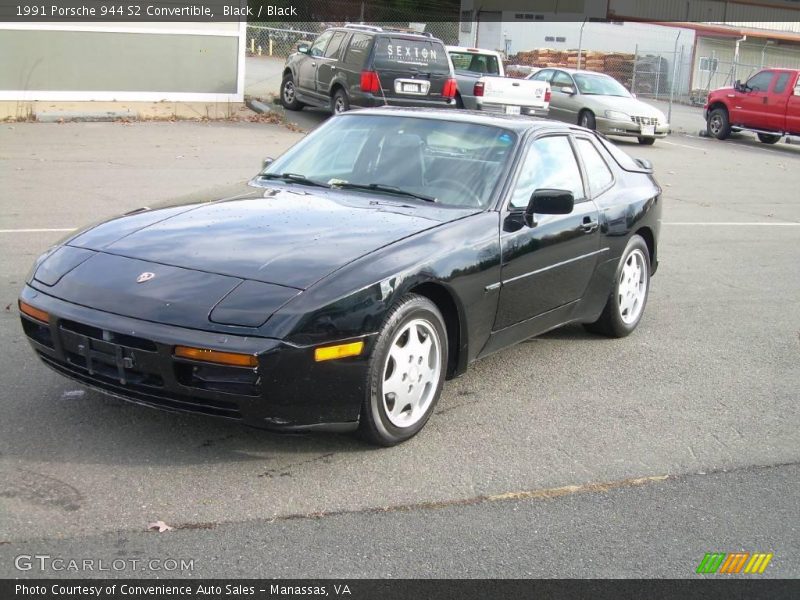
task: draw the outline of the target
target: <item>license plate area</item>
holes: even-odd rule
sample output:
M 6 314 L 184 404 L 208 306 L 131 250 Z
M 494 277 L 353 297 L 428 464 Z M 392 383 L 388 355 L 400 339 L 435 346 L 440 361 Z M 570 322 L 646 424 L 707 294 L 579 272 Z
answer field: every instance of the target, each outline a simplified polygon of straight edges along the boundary
M 521 113 L 521 107 L 516 105 L 506 105 L 505 110 L 505 114 L 512 115 L 520 115 Z
M 394 83 L 394 90 L 396 94 L 413 95 L 419 96 L 428 95 L 430 87 L 430 81 L 413 79 L 396 79 Z
M 655 134 L 655 126 L 653 125 L 642 125 L 641 128 L 641 134 L 644 136 L 654 136 Z

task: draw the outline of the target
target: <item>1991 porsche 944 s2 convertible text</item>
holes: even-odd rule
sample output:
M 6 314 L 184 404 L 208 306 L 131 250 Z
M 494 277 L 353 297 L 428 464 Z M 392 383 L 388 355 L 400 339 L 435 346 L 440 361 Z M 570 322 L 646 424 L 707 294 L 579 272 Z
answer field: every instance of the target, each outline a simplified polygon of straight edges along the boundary
M 594 132 L 562 123 L 463 111 L 379 108 L 346 113 L 332 118 L 277 159 L 233 195 L 135 211 L 81 231 L 48 251 L 35 263 L 19 301 L 23 328 L 38 356 L 55 371 L 104 392 L 145 405 L 225 417 L 256 426 L 287 430 L 358 430 L 369 441 L 387 446 L 406 440 L 421 430 L 435 408 L 445 379 L 462 373 L 473 360 L 569 322 L 581 322 L 591 330 L 618 337 L 631 333 L 641 319 L 656 264 L 661 207 L 660 189 L 647 162 L 634 160 Z

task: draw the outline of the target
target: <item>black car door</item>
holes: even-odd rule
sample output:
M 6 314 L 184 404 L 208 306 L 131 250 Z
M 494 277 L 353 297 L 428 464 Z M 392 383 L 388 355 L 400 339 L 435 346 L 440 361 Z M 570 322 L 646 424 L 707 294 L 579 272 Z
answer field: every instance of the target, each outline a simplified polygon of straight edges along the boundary
M 343 31 L 336 31 L 333 35 L 325 50 L 323 55 L 318 62 L 317 71 L 317 75 L 316 90 L 319 94 L 328 95 L 330 90 L 331 82 L 336 73 L 337 67 L 341 58 L 343 51 L 346 47 L 345 37 L 349 34 Z
M 300 62 L 298 69 L 298 78 L 296 85 L 302 92 L 315 95 L 316 91 L 317 67 L 328 43 L 333 34 L 333 30 L 329 30 L 322 33 L 313 43 L 309 49 L 307 54 Z
M 542 136 L 530 142 L 518 170 L 504 210 L 500 236 L 502 257 L 501 288 L 494 330 L 500 330 L 531 319 L 580 299 L 588 285 L 596 266 L 599 252 L 598 209 L 586 193 L 573 142 L 567 134 Z M 533 223 L 525 223 L 519 218 L 534 191 L 545 188 L 568 190 L 574 193 L 575 203 L 571 214 L 545 215 L 533 214 Z M 538 333 L 525 330 L 522 338 Z

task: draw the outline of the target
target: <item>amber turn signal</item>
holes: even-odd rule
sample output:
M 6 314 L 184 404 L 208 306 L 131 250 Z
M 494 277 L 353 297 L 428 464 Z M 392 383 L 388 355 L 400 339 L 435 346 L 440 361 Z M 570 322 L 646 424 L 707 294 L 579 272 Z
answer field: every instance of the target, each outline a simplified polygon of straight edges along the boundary
M 257 357 L 253 355 L 217 351 L 209 349 L 180 346 L 176 346 L 174 350 L 174 356 L 193 360 L 226 365 L 244 367 L 256 367 L 258 364 Z
M 360 355 L 364 346 L 364 341 L 359 341 L 350 343 L 316 348 L 314 352 L 314 357 L 316 362 L 331 360 Z
M 49 323 L 49 314 L 41 309 L 38 309 L 20 300 L 19 301 L 19 310 L 24 314 L 32 318 L 45 323 Z

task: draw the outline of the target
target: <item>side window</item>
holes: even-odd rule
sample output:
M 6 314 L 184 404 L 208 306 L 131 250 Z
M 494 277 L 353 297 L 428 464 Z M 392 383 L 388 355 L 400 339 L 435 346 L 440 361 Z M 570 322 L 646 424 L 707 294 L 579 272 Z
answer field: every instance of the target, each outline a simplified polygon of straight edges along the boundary
M 597 148 L 590 140 L 583 138 L 577 138 L 577 147 L 585 168 L 588 180 L 588 187 L 593 197 L 605 190 L 613 181 L 613 175 L 604 159 Z
M 778 77 L 777 81 L 775 84 L 773 91 L 775 93 L 783 93 L 785 90 L 789 81 L 790 75 L 789 73 L 781 73 Z
M 571 87 L 575 91 L 575 84 L 570 76 L 566 73 L 562 71 L 556 71 L 554 76 L 551 82 L 551 87 L 560 91 L 564 87 Z
M 325 31 L 316 39 L 312 45 L 309 50 L 309 55 L 313 57 L 317 57 L 322 56 L 326 46 L 329 40 L 333 35 L 333 31 Z
M 345 63 L 359 68 L 363 66 L 369 53 L 371 36 L 360 33 L 354 33 L 350 41 L 345 57 Z
M 512 208 L 526 208 L 534 190 L 546 188 L 566 190 L 571 191 L 577 200 L 584 198 L 584 191 L 580 171 L 571 145 L 567 136 L 561 135 L 537 139 L 530 145 L 515 185 L 509 205 Z
M 549 81 L 552 75 L 553 71 L 549 69 L 545 69 L 538 72 L 531 77 L 531 79 L 539 81 Z
M 763 71 L 758 73 L 749 79 L 746 85 L 753 91 L 760 91 L 765 92 L 768 90 L 774 74 L 772 71 Z
M 339 58 L 340 52 L 340 47 L 342 44 L 342 42 L 346 35 L 346 32 L 337 31 L 333 35 L 330 42 L 325 50 L 324 57 L 334 59 Z

